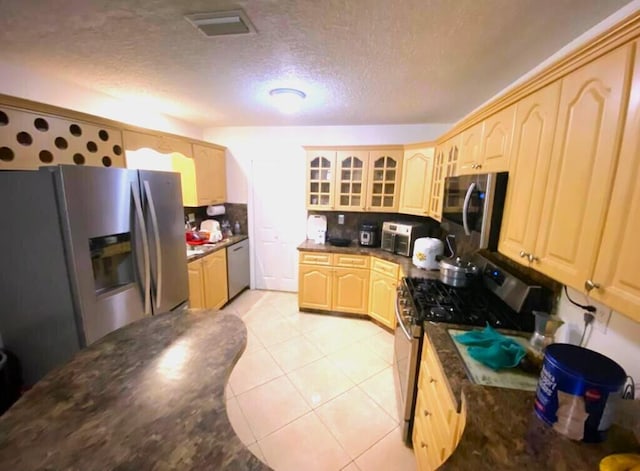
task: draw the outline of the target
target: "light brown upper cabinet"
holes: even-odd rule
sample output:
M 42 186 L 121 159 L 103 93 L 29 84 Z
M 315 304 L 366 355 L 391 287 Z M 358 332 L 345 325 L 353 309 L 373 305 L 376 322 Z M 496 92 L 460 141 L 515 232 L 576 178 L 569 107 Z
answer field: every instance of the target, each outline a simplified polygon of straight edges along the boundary
M 225 154 L 223 149 L 189 142 L 189 141 L 162 135 L 157 135 L 125 130 L 124 135 L 124 142 L 126 150 L 126 164 L 128 168 L 167 171 L 172 171 L 180 173 L 183 199 L 183 206 L 193 207 L 224 203 L 226 199 L 226 185 Z
M 192 198 L 197 204 L 189 206 L 201 206 L 217 204 L 223 204 L 226 200 L 226 174 L 225 151 L 222 149 L 215 148 L 193 143 L 193 158 L 195 166 L 195 185 L 196 195 Z
M 367 201 L 365 207 L 366 211 L 394 212 L 398 210 L 400 194 L 400 183 L 402 168 L 402 151 L 398 150 L 369 151 L 369 179 L 367 197 Z
M 307 172 L 306 176 L 307 180 L 306 205 L 307 209 L 322 210 L 331 210 L 334 206 L 334 175 L 336 160 L 336 152 L 331 150 L 313 150 L 307 152 Z
M 614 179 L 626 105 L 626 98 L 633 48 L 631 44 L 619 48 L 580 68 L 563 78 L 556 126 L 543 205 L 534 250 L 530 255 L 531 266 L 560 282 L 579 289 L 583 288 L 586 280 L 590 280 L 597 255 Z
M 437 147 L 435 152 L 434 159 L 430 204 L 429 207 L 429 216 L 434 219 L 441 221 L 442 215 L 444 185 L 446 177 L 457 175 L 460 140 L 461 136 L 457 135 Z
M 40 166 L 53 165 L 80 165 L 104 167 L 125 167 L 122 136 L 121 130 L 113 127 L 48 114 L 44 108 L 41 113 L 38 104 L 34 104 L 34 111 L 6 106 L 0 104 L 0 170 L 37 170 Z
M 399 213 L 411 214 L 425 216 L 429 214 L 435 149 L 432 147 L 420 147 L 422 148 L 409 149 L 405 150 L 403 162 L 401 193 L 399 208 Z
M 491 116 L 485 120 L 484 129 L 484 134 L 481 149 L 481 155 L 480 160 L 477 164 L 476 171 L 482 173 L 505 172 L 509 170 L 509 164 L 516 111 L 516 105 L 513 105 Z
M 152 149 L 161 154 L 169 154 L 178 153 L 190 158 L 192 157 L 192 152 L 191 145 L 188 141 L 168 136 L 154 134 L 128 130 L 123 131 L 124 141 L 124 146 L 127 151 L 135 151 L 144 148 Z
M 631 92 L 619 159 L 601 241 L 592 275 L 584 281 L 595 288 L 590 293 L 591 297 L 603 302 L 608 306 L 627 315 L 635 320 L 640 322 L 640 277 L 637 270 L 640 265 L 640 251 L 637 246 L 640 232 L 640 105 L 640 58 L 636 54 Z M 636 52 L 640 46 L 640 42 L 636 41 Z
M 463 132 L 461 138 L 460 161 L 458 174 L 466 174 L 487 173 L 508 171 L 516 110 L 516 105 L 512 105 L 498 112 Z
M 481 160 L 481 155 L 484 130 L 484 126 L 485 122 L 483 121 L 467 129 L 461 133 L 458 169 L 458 174 L 462 174 L 477 173 L 479 164 Z
M 333 150 L 323 150 L 307 149 L 307 184 L 306 207 L 311 210 L 383 211 L 388 212 L 398 211 L 402 165 L 402 151 L 394 149 L 386 150 L 349 149 Z
M 361 211 L 365 209 L 367 185 L 369 154 L 367 151 L 338 151 L 336 158 L 336 193 L 334 209 L 352 211 Z
M 558 81 L 537 92 L 518 103 L 513 141 L 513 148 L 502 227 L 500 234 L 499 251 L 517 261 L 528 264 L 528 256 L 534 252 L 545 194 L 560 95 L 561 83 Z

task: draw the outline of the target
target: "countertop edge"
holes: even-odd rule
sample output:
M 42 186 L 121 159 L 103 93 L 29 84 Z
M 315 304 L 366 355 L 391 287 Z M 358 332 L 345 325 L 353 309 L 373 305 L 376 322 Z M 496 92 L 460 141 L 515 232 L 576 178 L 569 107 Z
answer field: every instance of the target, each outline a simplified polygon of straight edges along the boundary
M 224 240 L 213 245 L 207 245 L 205 244 L 193 246 L 194 248 L 198 249 L 202 249 L 205 251 L 203 253 L 195 254 L 187 257 L 187 263 L 189 263 L 205 257 L 224 248 L 229 247 L 249 238 L 248 235 L 239 235 L 237 236 L 232 236 Z
M 437 353 L 459 413 L 464 398 L 466 413 L 466 422 L 460 441 L 452 454 L 439 469 L 444 470 L 539 470 L 553 462 L 556 469 L 598 469 L 599 460 L 610 453 L 639 452 L 640 447 L 632 432 L 613 425 L 609 431 L 609 435 L 605 443 L 591 444 L 574 441 L 560 434 L 540 420 L 534 412 L 535 392 L 479 385 L 469 380 L 464 364 L 447 329 L 469 330 L 469 326 L 425 322 L 425 332 Z
M 92 463 L 95 469 L 118 467 L 137 469 L 165 468 L 198 469 L 209 466 L 222 470 L 265 471 L 271 469 L 259 460 L 238 437 L 229 419 L 225 397 L 227 384 L 234 368 L 246 348 L 248 331 L 243 321 L 235 315 L 206 309 L 191 309 L 181 312 L 171 312 L 143 319 L 111 333 L 78 353 L 66 364 L 51 371 L 0 418 L 0 469 L 79 469 Z

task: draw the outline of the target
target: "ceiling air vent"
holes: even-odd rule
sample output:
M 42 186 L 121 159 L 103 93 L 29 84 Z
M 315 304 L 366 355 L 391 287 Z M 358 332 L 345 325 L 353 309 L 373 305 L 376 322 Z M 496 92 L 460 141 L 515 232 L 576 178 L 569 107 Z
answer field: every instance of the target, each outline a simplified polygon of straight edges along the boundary
M 224 35 L 229 35 L 255 33 L 256 30 L 243 10 L 236 10 L 224 11 L 186 15 L 185 19 L 198 29 L 203 34 L 208 37 Z

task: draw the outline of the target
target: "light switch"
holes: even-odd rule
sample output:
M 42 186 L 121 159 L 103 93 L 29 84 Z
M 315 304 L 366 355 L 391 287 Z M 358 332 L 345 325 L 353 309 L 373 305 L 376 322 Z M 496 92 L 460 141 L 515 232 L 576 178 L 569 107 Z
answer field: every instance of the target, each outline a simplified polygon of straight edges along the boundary
M 338 217 L 338 224 L 342 225 L 343 223 L 344 225 L 344 214 L 339 214 Z

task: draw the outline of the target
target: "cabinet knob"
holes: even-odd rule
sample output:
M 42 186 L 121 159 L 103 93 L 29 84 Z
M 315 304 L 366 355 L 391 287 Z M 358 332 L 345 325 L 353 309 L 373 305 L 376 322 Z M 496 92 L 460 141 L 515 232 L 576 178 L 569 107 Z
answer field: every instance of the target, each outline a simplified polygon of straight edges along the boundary
M 423 412 L 424 412 L 424 416 L 427 417 L 430 415 L 430 412 L 425 409 Z
M 591 280 L 587 280 L 585 283 L 585 289 L 588 293 L 589 292 L 594 289 L 600 289 L 601 287 L 601 285 Z
M 476 169 L 480 169 L 482 168 L 482 164 L 477 164 L 476 167 Z
M 421 448 L 427 448 L 427 444 L 424 442 L 422 440 L 420 444 Z
M 530 254 L 526 252 L 523 250 L 522 249 L 519 253 L 519 256 L 522 258 L 528 257 Z
M 529 261 L 529 262 L 533 263 L 535 261 L 539 261 L 539 258 L 533 254 L 528 254 L 527 257 Z
M 437 381 L 435 378 L 431 377 L 429 381 L 431 383 L 436 383 Z

